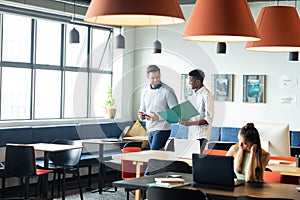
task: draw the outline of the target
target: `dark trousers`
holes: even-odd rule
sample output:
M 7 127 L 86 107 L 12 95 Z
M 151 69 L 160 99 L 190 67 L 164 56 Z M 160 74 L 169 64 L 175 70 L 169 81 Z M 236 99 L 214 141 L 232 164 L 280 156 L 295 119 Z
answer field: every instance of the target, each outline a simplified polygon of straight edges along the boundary
M 159 150 L 164 148 L 167 141 L 170 135 L 171 131 L 172 130 L 159 130 L 161 131 L 156 131 L 148 132 L 148 139 L 150 150 Z
M 207 139 L 206 138 L 202 138 L 197 140 L 201 141 L 200 142 L 200 152 L 202 155 L 204 148 L 205 150 L 205 147 L 207 143 Z

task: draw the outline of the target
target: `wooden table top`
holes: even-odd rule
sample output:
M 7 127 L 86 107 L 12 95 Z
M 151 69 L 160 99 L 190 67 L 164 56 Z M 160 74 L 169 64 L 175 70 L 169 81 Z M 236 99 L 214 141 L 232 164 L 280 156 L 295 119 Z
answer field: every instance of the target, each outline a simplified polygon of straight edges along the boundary
M 271 164 L 267 166 L 267 167 L 271 169 L 272 171 L 280 173 L 282 175 L 295 176 L 299 176 L 300 178 L 300 168 L 296 167 L 296 163 L 294 162 L 289 162 L 291 163 L 283 164 L 285 163 L 281 163 Z M 300 200 L 300 197 L 299 198 Z
M 192 184 L 188 186 L 183 186 L 183 188 L 193 190 L 198 189 L 202 191 L 211 198 L 224 199 L 235 199 L 241 195 L 246 195 L 254 197 L 267 198 L 283 198 L 300 199 L 300 194 L 297 190 L 298 185 L 289 184 L 271 183 L 245 183 L 245 185 L 238 186 L 231 190 L 222 190 L 222 187 L 215 189 L 211 189 L 206 187 L 200 186 L 194 183 L 193 184 L 193 179 L 192 174 L 186 174 L 175 172 L 164 172 L 164 173 L 153 175 L 146 176 L 139 178 L 134 179 L 117 181 L 113 182 L 114 186 L 127 188 L 132 189 L 138 189 L 147 190 L 150 183 L 154 183 L 154 179 L 157 177 L 165 177 L 171 174 L 180 174 L 184 180 Z
M 112 159 L 117 160 L 126 160 L 130 161 L 143 162 L 147 163 L 149 160 L 150 159 L 172 160 L 178 160 L 186 162 L 191 166 L 192 164 L 192 160 L 190 159 L 179 158 L 177 154 L 174 152 L 170 151 L 152 150 L 146 150 L 148 151 L 135 152 L 123 154 L 120 154 L 112 155 Z
M 83 143 L 94 144 L 120 144 L 125 143 L 128 141 L 123 141 L 116 138 L 104 138 L 100 139 L 89 139 L 79 140 Z
M 59 151 L 69 150 L 74 149 L 83 148 L 83 146 L 78 146 L 62 144 L 43 143 L 23 144 L 19 144 L 9 143 L 6 145 L 20 145 L 33 146 L 36 151 L 54 152 Z

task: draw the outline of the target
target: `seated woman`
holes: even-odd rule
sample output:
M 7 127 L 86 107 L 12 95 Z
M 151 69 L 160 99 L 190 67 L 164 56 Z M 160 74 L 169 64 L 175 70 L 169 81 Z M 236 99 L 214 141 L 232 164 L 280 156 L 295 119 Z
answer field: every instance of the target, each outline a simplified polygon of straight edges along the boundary
M 257 129 L 255 128 L 253 123 L 248 123 L 240 129 L 238 136 L 239 143 L 232 146 L 227 152 L 226 156 L 234 156 L 234 170 L 236 175 L 238 179 L 244 180 L 247 182 L 255 181 L 262 182 L 264 181 L 263 178 L 264 171 L 268 162 L 270 158 L 270 154 L 266 151 L 261 148 L 260 136 Z

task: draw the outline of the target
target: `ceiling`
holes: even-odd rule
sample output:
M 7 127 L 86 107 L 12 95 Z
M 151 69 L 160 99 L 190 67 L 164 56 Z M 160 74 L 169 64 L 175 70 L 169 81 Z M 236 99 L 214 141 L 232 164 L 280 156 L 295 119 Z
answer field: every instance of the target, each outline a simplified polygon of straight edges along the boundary
M 77 5 L 85 6 L 89 6 L 91 0 L 53 0 L 56 1 L 63 2 L 72 3 L 73 5 L 74 1 L 75 1 Z M 187 4 L 195 4 L 196 0 L 177 0 L 180 2 L 178 3 L 182 5 Z M 265 1 L 267 0 L 248 0 L 246 1 L 250 2 Z

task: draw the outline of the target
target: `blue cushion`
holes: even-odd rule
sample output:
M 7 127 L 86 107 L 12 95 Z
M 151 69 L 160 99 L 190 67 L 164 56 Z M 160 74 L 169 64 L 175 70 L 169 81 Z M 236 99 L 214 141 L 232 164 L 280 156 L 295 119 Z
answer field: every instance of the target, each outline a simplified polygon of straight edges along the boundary
M 291 146 L 300 146 L 300 131 L 291 131 Z
M 171 124 L 171 132 L 170 137 L 183 139 L 187 139 L 188 137 L 188 128 L 189 127 L 178 124 Z
M 234 142 L 238 143 L 238 133 L 240 129 L 241 128 L 227 127 L 222 127 L 221 130 L 221 141 Z
M 212 127 L 210 140 L 208 141 L 219 141 L 220 140 L 221 128 L 222 127 Z
M 2 146 L 2 147 L 6 145 L 6 143 L 32 143 L 32 128 L 30 127 L 19 127 L 9 128 L 5 127 L 7 128 L 0 128 L 0 146 Z
M 54 141 L 56 139 L 61 139 L 76 140 L 80 139 L 78 133 L 78 132 L 80 129 L 81 128 L 77 125 L 73 124 L 69 125 L 63 125 L 43 126 L 36 126 L 32 127 L 32 139 L 33 143 L 37 143 L 42 142 L 50 143 Z

